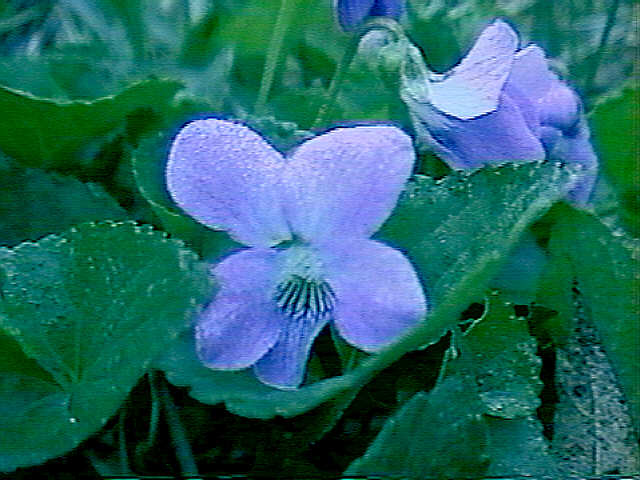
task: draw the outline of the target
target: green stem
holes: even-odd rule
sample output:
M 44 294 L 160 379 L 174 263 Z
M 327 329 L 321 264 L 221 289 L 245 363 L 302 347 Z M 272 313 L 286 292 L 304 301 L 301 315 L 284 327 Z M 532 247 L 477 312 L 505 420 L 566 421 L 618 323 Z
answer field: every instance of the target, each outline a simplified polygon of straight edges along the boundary
M 126 443 L 125 421 L 126 415 L 126 404 L 122 408 L 119 415 L 118 422 L 118 436 L 119 458 L 120 470 L 123 475 L 126 475 L 130 473 L 127 450 Z
M 360 42 L 363 36 L 373 30 L 387 30 L 394 34 L 398 40 L 405 37 L 402 27 L 396 21 L 382 17 L 377 17 L 370 20 L 361 27 L 354 35 L 351 39 L 344 54 L 341 59 L 336 69 L 327 93 L 327 100 L 320 108 L 311 128 L 317 128 L 323 123 L 330 114 L 337 98 L 337 94 L 342 85 L 345 76 L 348 71 L 351 64 L 357 53 Z
M 254 113 L 259 115 L 264 113 L 266 104 L 273 82 L 284 39 L 294 8 L 295 0 L 281 0 L 281 4 L 267 52 L 262 78 L 258 95 L 254 108 Z
M 198 476 L 197 467 L 184 427 L 180 421 L 179 414 L 173 402 L 170 394 L 168 390 L 168 384 L 162 375 L 158 373 L 155 378 L 158 380 L 157 390 L 162 404 L 170 434 L 175 450 L 177 459 L 180 466 L 181 476 Z

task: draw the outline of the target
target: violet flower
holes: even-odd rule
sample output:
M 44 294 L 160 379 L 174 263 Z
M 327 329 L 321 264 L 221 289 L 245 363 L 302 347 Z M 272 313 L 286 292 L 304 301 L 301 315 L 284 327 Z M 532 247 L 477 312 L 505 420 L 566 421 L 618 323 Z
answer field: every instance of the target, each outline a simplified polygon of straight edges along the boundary
M 231 255 L 210 269 L 220 286 L 219 293 L 196 322 L 196 350 L 203 363 L 211 368 L 233 370 L 251 367 L 262 382 L 280 388 L 296 388 L 301 384 L 312 342 L 329 321 L 348 343 L 373 353 L 394 340 L 423 317 L 428 306 L 413 266 L 399 251 L 369 238 L 389 215 L 412 169 L 415 155 L 410 138 L 394 126 L 362 126 L 336 129 L 300 144 L 286 159 L 253 130 L 236 123 L 211 118 L 191 122 L 180 131 L 172 145 L 166 172 L 168 189 L 179 206 L 200 222 L 212 228 L 222 228 L 248 248 Z
M 337 13 L 338 21 L 344 30 L 352 30 L 361 24 L 367 19 L 371 17 L 389 17 L 397 20 L 403 14 L 405 7 L 405 0 L 334 0 L 334 9 Z
M 468 169 L 510 161 L 526 162 L 543 160 L 548 156 L 562 162 L 582 166 L 582 174 L 569 193 L 569 199 L 578 204 L 586 204 L 597 176 L 598 161 L 589 140 L 589 131 L 578 96 L 550 70 L 543 50 L 534 44 L 518 49 L 518 36 L 506 22 L 497 19 L 483 31 L 473 47 L 458 65 L 442 76 L 425 71 L 423 75 L 403 75 L 402 97 L 409 109 L 419 139 L 431 147 L 451 168 Z

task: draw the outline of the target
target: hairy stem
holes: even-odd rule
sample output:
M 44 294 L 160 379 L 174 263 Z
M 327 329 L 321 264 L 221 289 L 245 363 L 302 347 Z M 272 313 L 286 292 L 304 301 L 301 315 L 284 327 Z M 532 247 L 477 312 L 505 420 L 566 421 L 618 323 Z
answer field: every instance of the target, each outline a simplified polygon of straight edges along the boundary
M 262 78 L 258 95 L 254 108 L 254 113 L 260 114 L 264 113 L 268 97 L 272 86 L 284 39 L 295 5 L 295 0 L 281 0 L 281 4 L 267 52 Z

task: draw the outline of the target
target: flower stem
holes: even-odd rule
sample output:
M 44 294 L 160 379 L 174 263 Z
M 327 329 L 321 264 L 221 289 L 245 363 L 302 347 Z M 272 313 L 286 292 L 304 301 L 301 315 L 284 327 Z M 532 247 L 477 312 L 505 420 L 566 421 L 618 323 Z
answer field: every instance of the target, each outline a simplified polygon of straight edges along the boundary
M 121 410 L 119 414 L 118 421 L 118 450 L 119 464 L 120 470 L 123 475 L 126 475 L 130 473 L 129 465 L 126 442 L 125 422 L 126 416 L 126 403 Z
M 162 404 L 170 434 L 176 453 L 176 457 L 180 466 L 181 474 L 190 477 L 198 475 L 196 463 L 194 459 L 190 445 L 187 438 L 186 432 L 180 420 L 178 412 L 172 400 L 168 389 L 168 385 L 161 373 L 155 373 L 155 379 L 157 379 L 157 391 Z
M 387 30 L 396 35 L 398 39 L 403 38 L 404 34 L 399 24 L 391 19 L 380 17 L 375 17 L 363 25 L 352 37 L 336 69 L 328 89 L 326 102 L 320 108 L 311 128 L 316 128 L 322 124 L 330 114 L 337 98 L 337 95 L 351 64 L 357 53 L 360 42 L 363 36 L 370 31 L 378 29 Z
M 258 95 L 254 108 L 254 113 L 259 115 L 264 113 L 267 100 L 272 86 L 284 39 L 294 8 L 295 0 L 281 0 L 281 4 L 267 52 L 262 78 Z

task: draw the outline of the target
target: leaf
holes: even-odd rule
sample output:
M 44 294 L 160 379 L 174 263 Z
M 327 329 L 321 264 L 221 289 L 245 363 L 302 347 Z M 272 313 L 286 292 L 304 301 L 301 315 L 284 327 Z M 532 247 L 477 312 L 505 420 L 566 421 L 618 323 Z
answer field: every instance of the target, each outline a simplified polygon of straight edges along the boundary
M 577 294 L 573 314 L 566 322 L 571 333 L 563 344 L 555 349 L 554 385 L 556 393 L 554 405 L 552 446 L 554 454 L 563 460 L 559 465 L 562 470 L 556 477 L 563 478 L 590 475 L 603 475 L 611 473 L 630 474 L 637 472 L 640 465 L 638 438 L 634 432 L 629 403 L 625 401 L 624 394 L 587 309 L 583 306 L 584 298 Z
M 0 249 L 3 276 L 0 327 L 18 343 L 24 352 L 41 366 L 39 374 L 24 370 L 13 372 L 11 364 L 0 367 L 0 404 L 6 413 L 0 415 L 0 470 L 9 471 L 18 467 L 36 464 L 69 451 L 99 429 L 115 412 L 147 368 L 151 360 L 167 347 L 188 325 L 198 303 L 211 292 L 206 269 L 191 252 L 148 227 L 125 223 L 90 223 L 73 228 L 61 236 L 51 235 L 35 243 L 24 243 L 11 250 Z
M 421 392 L 415 395 L 385 423 L 381 431 L 362 457 L 354 461 L 343 474 L 348 478 L 352 476 L 394 476 L 414 478 L 439 478 L 482 477 L 488 464 L 486 452 L 487 440 L 487 428 L 484 419 L 475 413 L 479 409 L 472 389 L 459 379 L 451 378 L 446 380 L 427 394 Z
M 0 158 L 0 245 L 13 246 L 25 240 L 36 240 L 48 234 L 61 232 L 79 223 L 102 220 L 123 220 L 128 218 L 128 214 L 117 203 L 101 186 L 89 183 L 85 184 L 73 178 L 34 169 L 22 169 L 3 164 Z
M 483 414 L 509 419 L 534 415 L 540 403 L 538 396 L 542 388 L 540 377 L 541 360 L 536 355 L 537 346 L 535 340 L 530 336 L 526 319 L 515 315 L 513 305 L 492 294 L 487 300 L 485 314 L 458 338 L 456 345 L 460 352 L 460 357 L 451 363 L 450 375 L 467 375 L 477 388 L 479 396 L 484 406 Z
M 123 124 L 129 114 L 140 108 L 161 108 L 169 102 L 181 85 L 176 81 L 157 79 L 151 79 L 134 84 L 118 94 L 90 101 L 61 101 L 36 97 L 28 93 L 0 86 L 0 109 L 3 113 L 0 122 L 0 150 L 25 166 L 69 170 L 80 165 L 83 160 L 75 157 L 81 148 L 87 145 L 90 141 L 107 134 Z
M 636 429 L 640 429 L 640 377 L 637 373 L 638 359 L 640 355 L 640 306 L 638 302 L 638 292 L 640 288 L 640 266 L 638 262 L 640 248 L 636 240 L 628 239 L 621 230 L 611 230 L 591 214 L 571 209 L 564 205 L 556 211 L 556 218 L 560 219 L 552 229 L 549 247 L 552 256 L 568 258 L 580 292 L 592 319 L 601 336 L 604 348 L 620 380 L 630 405 Z
M 257 380 L 250 370 L 234 371 L 217 371 L 204 366 L 196 356 L 193 334 L 186 334 L 173 344 L 171 350 L 154 362 L 154 367 L 163 370 L 171 383 L 178 386 L 188 386 L 192 397 L 206 404 L 215 404 L 224 402 L 230 412 L 251 418 L 270 419 L 277 415 L 288 417 L 299 415 L 314 408 L 324 401 L 329 399 L 348 389 L 352 384 L 341 377 L 335 377 L 333 382 L 321 381 L 294 391 L 280 390 L 269 387 Z
M 164 371 L 172 384 L 191 387 L 191 396 L 204 403 L 214 404 L 224 402 L 229 410 L 239 415 L 267 419 L 278 415 L 289 417 L 301 414 L 348 390 L 361 388 L 376 374 L 408 352 L 435 342 L 450 328 L 454 326 L 460 314 L 469 304 L 482 295 L 504 256 L 528 224 L 544 213 L 555 200 L 562 197 L 570 175 L 562 169 L 549 165 L 527 165 L 519 167 L 509 166 L 438 182 L 419 176 L 408 189 L 392 217 L 383 229 L 383 238 L 398 240 L 393 243 L 409 253 L 419 270 L 436 273 L 434 266 L 444 269 L 434 286 L 440 294 L 432 295 L 433 310 L 426 319 L 393 344 L 363 361 L 355 368 L 340 376 L 323 380 L 296 390 L 284 391 L 269 388 L 257 381 L 250 371 L 227 372 L 211 370 L 203 366 L 197 358 L 192 339 L 186 338 L 177 344 L 155 365 Z M 444 245 L 441 239 L 450 240 L 450 245 Z
M 497 275 L 490 282 L 490 287 L 501 292 L 503 298 L 518 304 L 525 305 L 530 303 L 534 300 L 539 281 L 546 267 L 547 259 L 543 250 L 536 242 L 534 235 L 529 232 L 525 232 L 521 239 L 511 253 Z
M 538 419 L 534 415 L 515 419 L 508 419 L 493 417 L 486 417 L 489 433 L 488 454 L 491 459 L 491 463 L 486 473 L 486 477 L 499 478 L 523 477 L 530 478 L 560 478 L 555 459 L 549 452 L 546 440 L 542 435 L 542 428 Z
M 428 177 L 416 176 L 406 189 L 391 217 L 381 229 L 379 236 L 382 240 L 407 252 L 420 274 L 433 304 L 440 305 L 445 301 L 457 303 L 463 310 L 469 303 L 483 296 L 488 281 L 497 271 L 528 225 L 540 217 L 562 194 L 570 177 L 569 172 L 549 164 L 529 164 L 517 165 L 507 164 L 496 168 L 486 168 L 471 174 L 457 173 L 438 181 Z
M 593 130 L 594 143 L 598 147 L 602 172 L 615 186 L 623 208 L 621 215 L 627 226 L 635 236 L 640 235 L 640 218 L 637 214 L 640 210 L 640 165 L 638 161 L 638 155 L 640 151 L 640 116 L 638 106 L 640 102 L 639 94 L 640 90 L 633 82 L 629 82 L 626 87 L 616 94 L 600 101 L 589 115 Z

